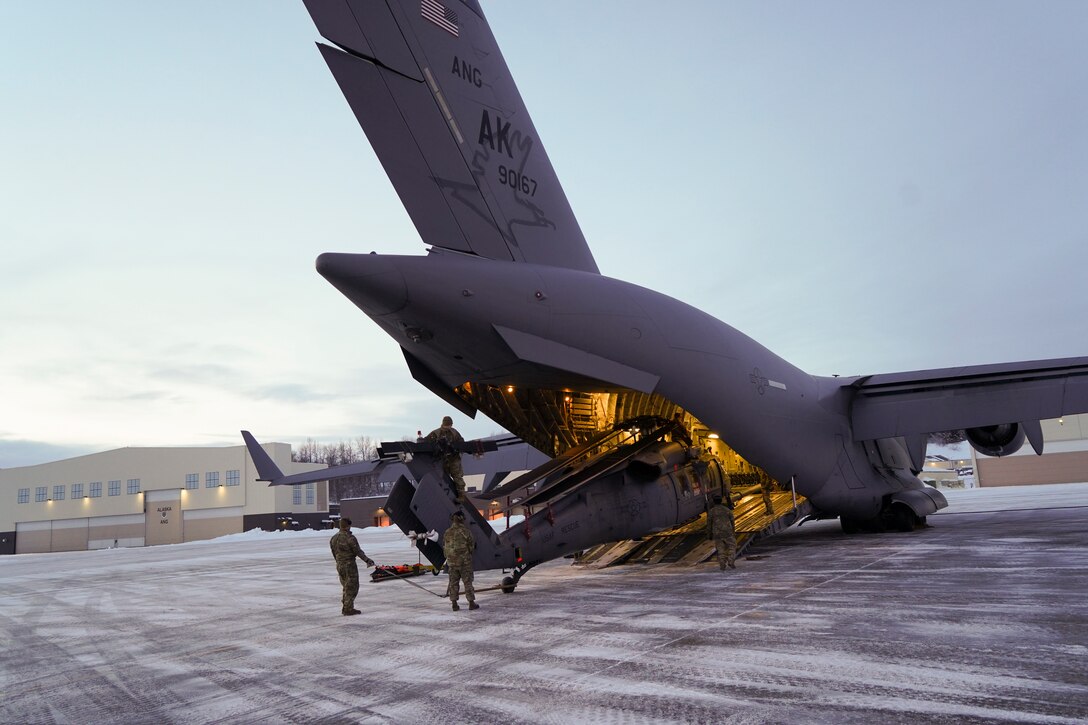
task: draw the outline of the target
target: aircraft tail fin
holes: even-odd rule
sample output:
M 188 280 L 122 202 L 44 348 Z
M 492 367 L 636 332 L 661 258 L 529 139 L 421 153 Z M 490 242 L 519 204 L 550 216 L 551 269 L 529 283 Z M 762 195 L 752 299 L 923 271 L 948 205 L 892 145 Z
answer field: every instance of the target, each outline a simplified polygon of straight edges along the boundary
M 257 480 L 273 482 L 284 477 L 283 473 L 267 453 L 260 445 L 249 431 L 242 430 L 241 433 L 251 457 L 258 471 L 258 476 Z
M 425 243 L 492 259 L 520 261 L 598 272 L 598 268 L 477 0 L 304 0 L 320 34 L 339 47 L 318 46 Z

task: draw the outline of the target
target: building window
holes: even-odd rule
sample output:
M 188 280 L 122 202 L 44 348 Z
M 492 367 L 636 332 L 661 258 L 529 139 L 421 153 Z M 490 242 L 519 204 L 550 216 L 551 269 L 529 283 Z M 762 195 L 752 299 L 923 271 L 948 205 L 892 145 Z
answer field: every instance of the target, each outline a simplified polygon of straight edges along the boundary
M 120 480 L 112 480 L 108 482 L 108 496 L 116 496 L 120 495 Z
M 127 493 L 131 495 L 132 494 L 136 494 L 140 492 L 140 479 L 127 479 Z
M 226 486 L 236 486 L 240 485 L 240 471 L 236 469 L 234 470 L 228 470 L 226 473 Z
M 306 483 L 306 504 L 311 505 L 315 504 L 315 483 Z
M 35 494 L 35 502 L 44 502 L 48 499 L 47 487 L 43 486 L 38 486 L 40 487 L 36 487 Z
M 53 490 L 53 500 L 61 501 L 65 499 L 66 486 L 62 484 L 63 485 L 54 485 Z
M 198 489 L 199 487 L 199 473 L 191 473 L 186 475 L 185 480 L 185 488 L 189 490 Z
M 205 488 L 212 488 L 219 486 L 219 472 L 207 472 L 205 478 Z
M 29 502 L 29 498 L 30 488 L 22 488 L 18 490 L 18 504 L 24 504 Z
M 71 493 L 71 498 L 75 500 L 76 499 L 80 499 L 84 497 L 83 491 L 84 487 L 82 483 L 72 484 Z
M 301 484 L 297 485 L 293 485 L 293 490 L 292 494 L 293 496 L 292 503 L 295 505 L 301 505 L 302 501 L 302 485 Z
M 89 496 L 92 498 L 101 497 L 102 493 L 102 482 L 91 482 L 89 485 Z

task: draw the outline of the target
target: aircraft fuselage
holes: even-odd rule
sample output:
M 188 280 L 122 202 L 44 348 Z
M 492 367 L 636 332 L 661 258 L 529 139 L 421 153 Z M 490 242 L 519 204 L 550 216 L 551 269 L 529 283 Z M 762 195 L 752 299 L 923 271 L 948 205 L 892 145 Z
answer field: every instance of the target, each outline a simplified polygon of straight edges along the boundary
M 730 326 L 693 307 L 652 290 L 597 274 L 550 266 L 489 260 L 455 253 L 433 253 L 427 256 L 324 254 L 318 259 L 318 271 L 451 388 L 466 382 L 573 390 L 631 389 L 656 393 L 689 411 L 747 459 L 780 481 L 794 480 L 797 490 L 821 510 L 865 519 L 877 516 L 888 494 L 922 486 L 904 466 L 904 451 L 853 441 L 848 416 L 849 380 L 806 374 Z

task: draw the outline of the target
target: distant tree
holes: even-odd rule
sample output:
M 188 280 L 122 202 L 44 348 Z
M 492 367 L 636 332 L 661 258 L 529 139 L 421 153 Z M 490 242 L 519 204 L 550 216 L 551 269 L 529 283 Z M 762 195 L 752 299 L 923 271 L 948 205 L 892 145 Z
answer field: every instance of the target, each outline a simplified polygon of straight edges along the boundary
M 338 442 L 326 444 L 320 444 L 310 437 L 304 442 L 292 450 L 292 461 L 310 463 L 324 463 L 330 467 L 371 460 L 377 458 L 377 443 L 371 436 L 361 436 L 353 440 L 343 440 Z
M 936 432 L 929 434 L 928 442 L 937 445 L 952 445 L 966 441 L 965 431 L 961 430 L 953 430 L 951 431 Z
M 360 436 L 355 442 L 358 452 L 358 460 L 367 461 L 376 459 L 378 455 L 378 441 L 369 436 Z
M 324 462 L 331 467 L 345 465 L 355 462 L 355 451 L 353 446 L 350 441 L 342 441 L 332 444 L 328 444 L 324 449 Z
M 292 450 L 292 461 L 296 462 L 313 463 L 320 462 L 321 452 L 319 444 L 310 437 L 304 442 Z

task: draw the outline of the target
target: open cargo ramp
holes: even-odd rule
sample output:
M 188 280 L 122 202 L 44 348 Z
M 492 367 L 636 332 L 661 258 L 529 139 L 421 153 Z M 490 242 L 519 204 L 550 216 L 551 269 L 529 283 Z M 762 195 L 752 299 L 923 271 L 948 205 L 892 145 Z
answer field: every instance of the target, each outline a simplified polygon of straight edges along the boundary
M 646 564 L 669 563 L 692 566 L 710 560 L 715 554 L 714 543 L 707 538 L 705 513 L 696 519 L 682 525 L 636 540 L 613 542 L 588 549 L 576 558 L 577 563 L 595 568 L 603 568 L 614 565 L 640 563 Z M 734 511 L 738 557 L 755 541 L 783 530 L 811 514 L 812 506 L 802 497 L 795 498 L 791 492 L 776 492 L 771 494 L 773 513 L 767 513 L 759 491 L 734 497 Z

